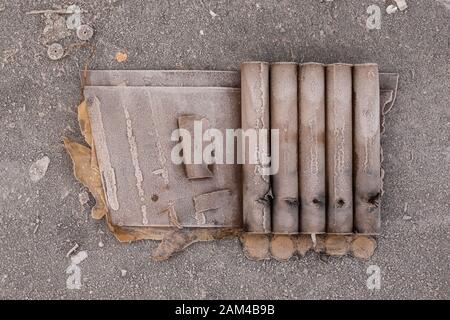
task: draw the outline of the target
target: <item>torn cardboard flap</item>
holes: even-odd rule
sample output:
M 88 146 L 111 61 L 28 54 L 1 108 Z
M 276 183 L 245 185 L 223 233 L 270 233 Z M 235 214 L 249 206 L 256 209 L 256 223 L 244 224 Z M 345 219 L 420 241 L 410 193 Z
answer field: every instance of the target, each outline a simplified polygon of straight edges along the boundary
M 64 145 L 72 159 L 75 177 L 89 189 L 96 201 L 91 213 L 94 219 L 105 218 L 109 228 L 119 241 L 128 242 L 146 239 L 162 241 L 151 255 L 154 260 L 164 260 L 195 242 L 240 236 L 244 253 L 249 259 L 260 260 L 273 258 L 284 262 L 295 255 L 304 256 L 309 250 L 334 256 L 350 254 L 361 259 L 369 259 L 376 247 L 376 238 L 366 235 L 312 234 L 295 234 L 296 226 L 282 234 L 271 235 L 271 219 L 261 224 L 263 233 L 254 232 L 260 229 L 248 230 L 248 221 L 244 224 L 243 202 L 252 186 L 243 189 L 242 166 L 237 164 L 205 163 L 193 163 L 190 168 L 185 164 L 174 164 L 170 154 L 176 145 L 180 144 L 184 161 L 187 141 L 172 133 L 177 129 L 185 129 L 194 134 L 193 120 L 200 120 L 203 126 L 200 132 L 203 136 L 207 128 L 214 128 L 225 135 L 226 129 L 241 129 L 241 98 L 239 72 L 203 71 L 88 71 L 84 91 L 86 99 L 78 108 L 78 121 L 87 146 L 65 138 Z M 267 113 L 257 104 L 258 99 L 269 108 L 268 93 L 270 83 L 263 84 L 265 65 L 250 63 L 249 70 L 256 67 L 254 76 L 258 85 L 253 84 L 252 76 L 244 75 L 245 89 L 267 91 L 267 96 L 257 95 L 244 103 L 253 105 L 257 123 L 248 122 L 249 127 L 260 129 L 265 125 L 270 129 L 270 121 L 264 118 Z M 394 103 L 397 89 L 398 74 L 379 73 L 379 92 L 380 132 L 384 130 L 384 117 Z M 259 176 L 268 186 L 260 204 L 265 208 L 262 217 L 271 218 L 272 196 L 277 199 L 278 191 L 271 188 L 270 177 Z M 285 100 L 281 95 L 277 103 L 282 106 Z M 313 122 L 306 122 L 307 128 L 314 128 Z M 292 195 L 289 203 L 298 204 Z M 285 157 L 287 153 L 283 152 L 280 157 Z M 283 113 L 279 115 L 282 124 Z

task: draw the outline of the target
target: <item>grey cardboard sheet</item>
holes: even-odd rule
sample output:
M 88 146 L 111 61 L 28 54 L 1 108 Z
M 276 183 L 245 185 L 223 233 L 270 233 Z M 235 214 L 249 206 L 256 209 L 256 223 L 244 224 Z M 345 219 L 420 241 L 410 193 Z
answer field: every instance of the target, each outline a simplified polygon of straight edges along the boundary
M 231 87 L 240 88 L 240 73 L 236 71 L 223 71 L 201 70 L 86 70 L 85 86 L 115 86 L 119 85 L 132 86 L 179 86 L 202 87 Z M 83 80 L 84 73 L 82 70 L 80 75 Z
M 121 226 L 241 227 L 242 223 L 240 166 L 214 163 L 211 168 L 214 176 L 206 179 L 192 180 L 187 179 L 183 164 L 176 165 L 171 162 L 171 151 L 178 141 L 171 141 L 172 131 L 178 128 L 177 118 L 184 115 L 195 114 L 208 119 L 210 127 L 219 129 L 225 133 L 225 129 L 240 129 L 240 90 L 234 88 L 212 87 L 163 87 L 87 86 L 85 92 L 98 160 L 112 223 Z

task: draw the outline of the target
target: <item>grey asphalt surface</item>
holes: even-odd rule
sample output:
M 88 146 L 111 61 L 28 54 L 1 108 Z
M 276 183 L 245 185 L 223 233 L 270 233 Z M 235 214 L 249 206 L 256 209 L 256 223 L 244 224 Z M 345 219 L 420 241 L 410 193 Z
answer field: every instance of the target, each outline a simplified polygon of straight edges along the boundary
M 444 1 L 408 1 L 409 9 L 388 16 L 384 9 L 388 3 L 380 0 L 288 1 L 172 1 L 16 1 L 0 0 L 0 299 L 103 299 L 107 298 L 156 299 L 166 298 L 183 299 L 249 298 L 276 299 L 347 299 L 374 298 L 397 299 L 450 298 L 450 47 L 449 33 L 450 5 Z M 48 60 L 42 37 L 44 18 L 38 15 L 25 15 L 26 11 L 76 3 L 86 10 L 82 17 L 96 29 L 91 43 L 97 47 L 90 69 L 200 69 L 237 70 L 243 60 L 343 62 L 354 63 L 377 62 L 383 72 L 399 72 L 400 82 L 396 104 L 386 120 L 386 132 L 382 140 L 384 150 L 385 190 L 382 206 L 383 233 L 379 239 L 379 247 L 370 261 L 360 261 L 350 257 L 321 259 L 313 252 L 302 258 L 296 257 L 285 263 L 275 261 L 255 262 L 245 259 L 237 239 L 195 244 L 166 262 L 154 262 L 149 259 L 150 250 L 157 246 L 157 242 L 143 241 L 131 244 L 118 243 L 102 222 L 90 220 L 89 206 L 80 204 L 78 195 L 85 190 L 74 178 L 70 159 L 63 149 L 61 136 L 81 139 L 74 111 L 80 97 L 79 72 L 89 54 L 87 49 L 76 50 L 60 61 Z M 66 254 L 75 243 L 89 255 L 81 264 L 82 286 L 80 290 L 68 290 L 66 268 L 71 264 Z M 44 155 L 51 159 L 45 177 L 37 182 L 30 181 L 29 167 Z M 382 8 L 381 30 L 366 29 L 367 8 L 371 3 Z M 381 290 L 370 290 L 366 287 L 367 267 L 375 264 L 381 268 Z M 114 58 L 118 51 L 127 52 L 128 60 L 119 64 Z M 67 45 L 78 41 L 73 34 L 59 42 Z M 36 218 L 41 221 L 35 234 Z M 121 276 L 121 270 L 127 270 L 126 276 Z M 217 14 L 213 19 L 210 10 Z

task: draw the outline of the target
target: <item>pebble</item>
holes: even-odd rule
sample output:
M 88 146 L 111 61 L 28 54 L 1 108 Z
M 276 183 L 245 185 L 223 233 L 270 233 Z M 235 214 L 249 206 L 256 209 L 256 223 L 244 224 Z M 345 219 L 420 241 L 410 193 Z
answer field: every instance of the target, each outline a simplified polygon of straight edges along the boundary
M 84 191 L 78 195 L 79 201 L 81 205 L 83 205 L 87 203 L 88 203 L 89 199 L 89 194 L 85 191 Z
M 31 166 L 29 170 L 29 174 L 31 181 L 36 182 L 42 179 L 45 175 L 47 171 L 50 161 L 49 157 L 45 156 L 44 157 L 38 160 L 34 163 Z
M 397 12 L 398 8 L 394 5 L 390 5 L 386 8 L 386 12 L 389 14 L 392 14 L 396 12 Z

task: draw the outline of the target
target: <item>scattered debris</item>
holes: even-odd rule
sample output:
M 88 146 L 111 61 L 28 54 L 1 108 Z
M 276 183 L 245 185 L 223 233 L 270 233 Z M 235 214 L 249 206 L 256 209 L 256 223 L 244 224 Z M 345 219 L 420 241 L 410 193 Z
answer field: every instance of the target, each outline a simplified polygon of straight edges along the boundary
M 83 261 L 88 257 L 87 251 L 80 251 L 75 255 L 71 257 L 71 261 L 73 265 L 77 265 Z
M 64 48 L 58 43 L 54 43 L 49 46 L 47 51 L 48 57 L 52 60 L 57 60 L 61 59 L 64 55 Z
M 78 195 L 79 201 L 82 206 L 89 202 L 89 194 L 85 191 L 82 192 Z
M 88 255 L 86 251 L 81 251 L 75 255 L 71 257 L 71 263 L 69 266 L 66 270 L 66 274 L 70 275 L 69 276 L 66 281 L 66 283 L 67 289 L 72 290 L 76 289 L 77 290 L 81 289 L 82 284 L 81 281 L 81 269 L 78 265 L 88 257 Z
M 209 14 L 213 17 L 211 18 L 216 18 L 214 17 L 218 16 L 216 13 L 211 10 L 209 10 Z
M 7 50 L 4 50 L 2 54 L 1 61 L 0 60 L 1 69 L 3 69 L 5 65 L 9 63 L 14 62 L 15 55 L 17 54 L 18 50 L 19 49 L 11 49 Z
M 60 15 L 53 13 L 44 13 L 45 19 L 45 25 L 42 36 L 42 41 L 44 45 L 52 43 L 57 42 L 71 35 L 71 33 L 66 27 L 66 23 L 64 18 Z
M 33 231 L 33 234 L 36 234 L 41 223 L 42 222 L 40 218 L 38 217 L 40 216 L 38 216 L 35 221 L 35 227 Z
M 119 270 L 121 271 L 121 276 L 124 277 L 127 275 L 127 270 L 123 269 Z
M 392 14 L 396 12 L 397 12 L 398 9 L 397 6 L 393 5 L 389 5 L 386 9 L 386 11 L 388 14 Z
M 65 9 L 57 9 L 53 10 L 49 9 L 50 10 L 35 10 L 29 11 L 24 14 L 28 15 L 32 15 L 49 14 L 53 14 L 51 13 L 58 14 L 65 14 L 67 13 Z
M 28 15 L 39 14 L 46 14 L 50 13 L 61 14 L 69 14 L 80 13 L 82 12 L 80 8 L 79 7 L 75 5 L 70 5 L 72 6 L 69 6 L 65 9 L 59 9 L 39 10 L 33 10 L 25 13 Z
M 36 182 L 43 178 L 45 175 L 47 171 L 50 161 L 49 157 L 45 156 L 44 157 L 38 160 L 30 166 L 29 173 L 31 181 Z
M 93 36 L 94 32 L 93 28 L 88 25 L 80 25 L 76 30 L 77 37 L 81 40 L 84 41 L 88 41 Z
M 67 189 L 63 189 L 61 196 L 61 200 L 65 199 L 69 194 L 71 192 Z
M 67 12 L 68 11 L 74 12 L 66 19 L 66 27 L 70 30 L 74 30 L 81 26 L 81 8 L 75 5 L 72 5 L 67 8 Z
M 450 0 L 438 0 L 438 2 L 439 2 L 443 5 L 449 10 L 450 10 Z
M 101 249 L 102 248 L 104 247 L 104 243 L 101 241 L 99 241 L 98 245 Z
M 402 219 L 406 221 L 408 221 L 412 220 L 412 217 L 408 215 L 404 215 Z
M 85 47 L 86 43 L 72 43 L 66 46 L 65 49 L 57 43 L 64 39 L 73 35 L 72 29 L 74 30 L 78 38 L 83 41 L 87 41 L 91 39 L 94 33 L 94 31 L 92 27 L 86 24 L 82 24 L 82 13 L 86 12 L 76 5 L 71 5 L 64 9 L 60 6 L 54 9 L 46 10 L 34 10 L 25 13 L 28 15 L 43 15 L 45 18 L 45 26 L 42 33 L 41 42 L 45 45 L 51 44 L 47 52 L 48 56 L 53 60 L 57 60 L 69 54 L 74 47 Z
M 404 0 L 394 0 L 397 6 L 400 11 L 404 11 L 408 7 L 406 1 Z
M 126 61 L 128 57 L 129 56 L 125 53 L 121 52 L 117 52 L 115 56 L 116 61 L 120 63 Z
M 75 245 L 67 252 L 66 257 L 68 257 L 76 251 L 79 247 L 79 246 L 76 242 Z
M 71 14 L 81 14 L 82 12 L 81 8 L 79 6 L 75 5 L 69 5 L 66 10 L 66 13 Z

